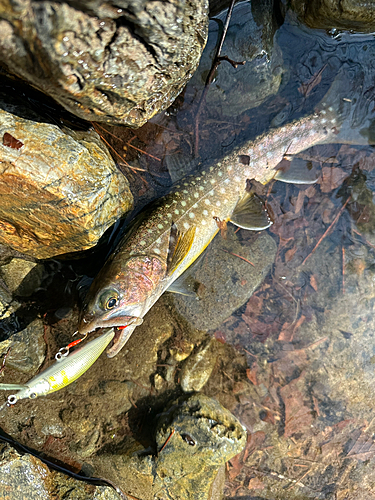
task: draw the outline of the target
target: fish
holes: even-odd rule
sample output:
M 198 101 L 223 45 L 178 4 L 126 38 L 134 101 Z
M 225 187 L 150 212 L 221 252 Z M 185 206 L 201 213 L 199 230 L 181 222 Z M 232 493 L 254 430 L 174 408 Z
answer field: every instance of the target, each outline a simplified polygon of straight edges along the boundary
M 248 142 L 221 160 L 206 167 L 194 175 L 189 175 L 175 184 L 169 193 L 141 212 L 134 220 L 129 230 L 97 275 L 90 288 L 83 306 L 78 331 L 85 335 L 98 328 L 128 326 L 124 329 L 117 329 L 113 343 L 107 351 L 107 357 L 113 357 L 121 350 L 137 326 L 141 324 L 145 315 L 162 294 L 168 289 L 173 291 L 173 284 L 207 247 L 223 225 L 228 222 L 245 229 L 254 230 L 266 229 L 272 223 L 261 201 L 252 193 L 247 190 L 248 180 L 254 179 L 264 185 L 273 179 L 289 182 L 299 182 L 294 172 L 287 172 L 274 169 L 286 155 L 294 155 L 317 144 L 335 142 L 340 125 L 348 115 L 350 103 L 341 98 L 343 85 L 341 75 L 334 82 L 320 105 L 309 115 L 272 129 L 253 140 Z M 341 93 L 336 87 L 340 84 Z
M 44 396 L 53 392 L 63 389 L 76 380 L 86 372 L 99 357 L 113 339 L 115 334 L 114 328 L 108 330 L 97 338 L 88 342 L 80 348 L 62 358 L 56 357 L 57 361 L 44 371 L 37 375 L 25 384 L 10 384 L 0 383 L 0 390 L 18 390 L 18 393 L 8 396 L 6 403 L 0 407 L 0 411 L 6 406 L 13 405 L 19 400 L 27 398 L 34 399 L 40 396 Z

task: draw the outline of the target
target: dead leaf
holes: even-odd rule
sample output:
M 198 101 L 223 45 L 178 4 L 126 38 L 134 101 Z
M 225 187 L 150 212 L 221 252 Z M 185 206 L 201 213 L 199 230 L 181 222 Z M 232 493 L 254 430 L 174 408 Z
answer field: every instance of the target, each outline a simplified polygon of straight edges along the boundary
M 303 190 L 301 190 L 298 195 L 297 200 L 295 206 L 295 214 L 298 214 L 301 210 L 302 209 L 305 197 L 305 191 Z
M 306 83 L 302 83 L 301 85 L 298 89 L 301 94 L 305 97 L 309 97 L 308 96 L 314 88 L 316 86 L 321 82 L 322 74 L 327 65 L 326 63 L 322 68 L 309 79 Z
M 321 190 L 323 193 L 327 193 L 338 187 L 342 184 L 343 180 L 349 176 L 349 174 L 340 168 L 336 167 L 322 167 L 322 175 L 318 182 L 321 186 Z
M 4 133 L 3 138 L 3 145 L 17 150 L 21 148 L 24 144 L 19 140 L 15 138 L 10 134 L 8 133 Z
M 311 275 L 310 278 L 310 284 L 315 291 L 318 291 L 318 287 L 316 279 L 314 275 Z
M 280 341 L 291 342 L 297 329 L 302 325 L 306 318 L 304 315 L 301 315 L 299 319 L 295 322 L 291 323 L 285 322 L 282 328 L 282 331 L 280 332 L 278 340 Z

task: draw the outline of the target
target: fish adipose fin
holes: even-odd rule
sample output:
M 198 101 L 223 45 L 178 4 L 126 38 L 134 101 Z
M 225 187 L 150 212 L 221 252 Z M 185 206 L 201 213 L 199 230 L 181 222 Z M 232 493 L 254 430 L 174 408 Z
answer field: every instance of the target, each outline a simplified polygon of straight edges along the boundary
M 240 228 L 257 231 L 267 229 L 272 223 L 268 213 L 262 201 L 253 193 L 246 193 L 239 201 L 236 206 L 230 219 L 231 222 Z
M 182 262 L 190 250 L 193 243 L 195 234 L 196 228 L 195 226 L 191 226 L 185 233 L 181 233 L 177 228 L 175 224 L 172 225 L 169 244 L 167 264 L 167 275 L 171 275 L 177 268 Z
M 316 183 L 319 177 L 319 173 L 316 168 L 315 169 L 311 163 L 298 158 L 296 158 L 291 161 L 283 159 L 276 168 L 276 173 L 274 178 L 279 181 L 287 183 L 300 184 L 312 184 Z

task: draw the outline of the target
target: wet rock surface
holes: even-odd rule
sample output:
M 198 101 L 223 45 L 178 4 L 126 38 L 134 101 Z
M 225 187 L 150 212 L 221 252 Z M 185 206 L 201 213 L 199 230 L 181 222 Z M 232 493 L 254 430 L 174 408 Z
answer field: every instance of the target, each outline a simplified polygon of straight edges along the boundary
M 180 92 L 196 68 L 207 37 L 208 2 L 191 0 L 184 2 L 121 1 L 117 2 L 57 2 L 24 0 L 18 3 L 3 2 L 0 11 L 0 59 L 10 72 L 19 76 L 51 96 L 74 114 L 86 120 L 102 121 L 139 127 L 160 110 L 169 106 Z
M 104 231 L 132 206 L 132 198 L 127 180 L 116 167 L 106 148 L 95 131 L 76 131 L 47 123 L 33 112 L 18 105 L 8 94 L 1 94 L 0 115 L 0 136 L 2 140 L 0 147 L 0 242 L 35 258 L 46 258 L 60 254 L 81 250 L 94 246 Z
M 292 0 L 290 3 L 291 7 L 295 10 L 300 19 L 310 27 L 323 29 L 334 30 L 340 29 L 370 33 L 375 30 L 375 2 L 372 0 L 364 2 L 359 2 L 355 0 Z
M 192 297 L 175 294 L 174 299 L 177 311 L 185 317 L 195 328 L 203 330 L 214 330 L 235 311 L 246 302 L 268 273 L 273 263 L 276 252 L 276 245 L 273 239 L 265 232 L 258 233 L 250 245 L 241 244 L 234 233 L 234 229 L 230 228 L 226 239 L 218 235 L 198 263 L 186 271 L 186 281 L 192 279 L 196 282 L 197 296 Z
M 97 457 L 98 468 L 113 478 L 117 483 L 131 486 L 138 496 L 146 500 L 154 498 L 163 499 L 187 499 L 204 500 L 210 498 L 210 490 L 221 466 L 232 457 L 242 450 L 246 442 L 246 432 L 236 419 L 215 400 L 200 394 L 182 398 L 172 403 L 162 414 L 157 423 L 156 438 L 157 456 L 150 456 L 129 458 L 113 455 Z
M 228 63 L 223 61 L 206 98 L 207 105 L 221 115 L 235 117 L 247 110 L 258 106 L 268 97 L 278 91 L 281 81 L 283 70 L 283 62 L 281 52 L 273 38 L 276 30 L 277 24 L 273 11 L 273 2 L 266 1 L 260 5 L 256 2 L 241 2 L 235 5 L 228 31 L 221 53 L 233 61 L 239 62 L 246 61 L 244 66 L 239 66 L 235 69 Z M 214 20 L 210 21 L 208 42 L 197 70 L 185 91 L 185 103 L 194 96 L 196 89 L 204 84 L 211 66 L 218 41 L 225 20 L 226 12 L 216 15 Z

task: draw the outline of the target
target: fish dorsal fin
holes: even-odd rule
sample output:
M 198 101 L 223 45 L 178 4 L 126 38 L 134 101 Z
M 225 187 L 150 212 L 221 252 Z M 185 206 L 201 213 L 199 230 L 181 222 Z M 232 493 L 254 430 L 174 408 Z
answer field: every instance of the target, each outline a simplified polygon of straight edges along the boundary
M 27 388 L 27 386 L 26 385 L 14 384 L 5 384 L 1 383 L 0 386 L 0 390 L 22 390 Z
M 295 158 L 291 161 L 284 159 L 280 162 L 276 170 L 275 179 L 286 183 L 301 184 L 315 184 L 319 177 L 319 173 L 316 168 L 314 168 L 311 162 L 304 160 L 300 158 Z
M 272 223 L 268 213 L 262 201 L 253 193 L 246 192 L 244 196 L 239 201 L 236 206 L 230 219 L 231 222 L 239 227 L 250 230 L 263 230 L 269 227 Z
M 182 262 L 188 253 L 193 243 L 194 238 L 195 234 L 196 228 L 195 226 L 191 226 L 185 233 L 181 233 L 173 222 L 171 230 L 168 253 L 167 266 L 167 275 L 171 275 Z

